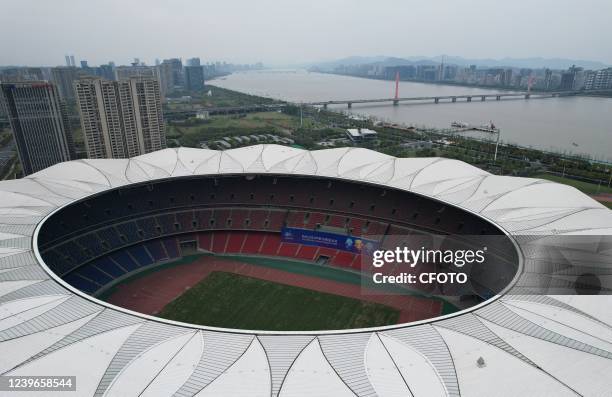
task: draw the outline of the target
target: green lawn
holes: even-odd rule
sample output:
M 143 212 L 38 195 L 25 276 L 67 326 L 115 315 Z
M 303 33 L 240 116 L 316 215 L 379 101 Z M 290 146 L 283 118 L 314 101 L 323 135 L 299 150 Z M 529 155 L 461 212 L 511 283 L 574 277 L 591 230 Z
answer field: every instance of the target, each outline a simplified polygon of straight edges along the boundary
M 608 188 L 606 183 L 599 186 L 596 184 L 576 180 L 555 175 L 549 174 L 538 174 L 533 177 L 543 179 L 572 186 L 585 193 L 591 195 L 591 194 L 608 193 L 612 193 L 612 188 Z
M 261 330 L 294 331 L 345 329 L 388 325 L 397 323 L 399 316 L 398 310 L 382 305 L 296 287 L 284 285 L 249 277 L 223 272 L 213 272 L 202 281 L 165 307 L 158 317 L 195 324 L 231 328 Z

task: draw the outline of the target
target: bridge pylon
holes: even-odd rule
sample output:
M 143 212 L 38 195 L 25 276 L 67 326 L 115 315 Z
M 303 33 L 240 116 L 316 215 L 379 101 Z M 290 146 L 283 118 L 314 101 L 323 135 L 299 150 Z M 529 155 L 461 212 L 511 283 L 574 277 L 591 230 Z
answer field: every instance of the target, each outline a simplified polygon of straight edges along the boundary
M 399 82 L 400 76 L 399 71 L 396 71 L 395 82 L 395 94 L 394 98 L 393 105 L 396 106 L 399 104 Z

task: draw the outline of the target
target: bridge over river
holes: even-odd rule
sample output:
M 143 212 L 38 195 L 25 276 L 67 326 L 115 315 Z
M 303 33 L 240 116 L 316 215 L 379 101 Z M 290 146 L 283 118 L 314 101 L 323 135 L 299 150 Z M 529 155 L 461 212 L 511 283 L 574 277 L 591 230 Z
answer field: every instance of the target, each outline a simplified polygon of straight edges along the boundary
M 433 96 L 401 97 L 395 98 L 361 99 L 334 100 L 326 101 L 319 101 L 303 103 L 303 105 L 316 106 L 322 106 L 324 109 L 331 105 L 341 105 L 345 104 L 349 109 L 354 104 L 362 104 L 385 103 L 396 105 L 403 102 L 432 102 L 436 104 L 441 101 L 453 103 L 458 101 L 467 102 L 472 102 L 474 99 L 478 101 L 484 101 L 491 99 L 499 101 L 505 98 L 510 99 L 551 98 L 549 97 L 571 96 L 585 93 L 582 91 L 557 91 L 555 92 L 520 92 L 498 93 L 467 94 L 457 95 Z M 589 93 L 595 93 L 595 91 L 589 91 Z

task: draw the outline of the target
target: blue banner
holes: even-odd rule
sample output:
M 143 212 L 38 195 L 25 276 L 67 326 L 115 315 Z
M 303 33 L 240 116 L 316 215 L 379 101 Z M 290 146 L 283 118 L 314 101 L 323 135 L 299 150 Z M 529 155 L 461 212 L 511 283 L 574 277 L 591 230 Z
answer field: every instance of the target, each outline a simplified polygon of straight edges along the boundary
M 306 245 L 317 246 L 357 253 L 370 253 L 376 249 L 378 242 L 358 237 L 344 235 L 333 233 L 295 228 L 285 227 L 281 231 L 281 237 L 283 242 L 287 242 Z

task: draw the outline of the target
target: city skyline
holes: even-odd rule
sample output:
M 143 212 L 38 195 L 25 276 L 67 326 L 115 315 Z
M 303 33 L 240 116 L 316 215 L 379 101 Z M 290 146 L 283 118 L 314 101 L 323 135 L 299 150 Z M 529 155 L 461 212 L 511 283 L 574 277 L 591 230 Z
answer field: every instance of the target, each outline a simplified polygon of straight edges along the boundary
M 186 57 L 199 57 L 205 61 L 224 60 L 235 63 L 254 63 L 260 61 L 272 66 L 325 61 L 349 56 L 387 54 L 400 57 L 417 54 L 428 57 L 444 54 L 458 54 L 471 58 L 567 58 L 598 61 L 612 65 L 612 52 L 605 38 L 612 36 L 612 29 L 607 22 L 607 16 L 612 14 L 612 4 L 603 0 L 591 0 L 578 6 L 574 2 L 541 0 L 535 13 L 533 3 L 522 2 L 505 7 L 482 0 L 458 4 L 441 1 L 421 3 L 382 1 L 374 7 L 370 4 L 337 0 L 311 3 L 300 7 L 273 0 L 254 3 L 235 0 L 213 5 L 192 1 L 168 4 L 156 1 L 121 3 L 117 1 L 95 2 L 64 1 L 65 7 L 30 1 L 7 3 L 0 19 L 0 34 L 16 38 L 6 43 L 0 63 L 6 65 L 52 66 L 62 64 L 65 55 L 72 54 L 93 64 L 102 64 L 112 60 L 117 64 L 127 64 L 137 57 L 149 64 L 154 64 L 154 58 L 167 59 L 183 53 Z M 14 35 L 20 31 L 28 31 L 27 35 Z M 104 22 L 113 19 L 113 28 Z

